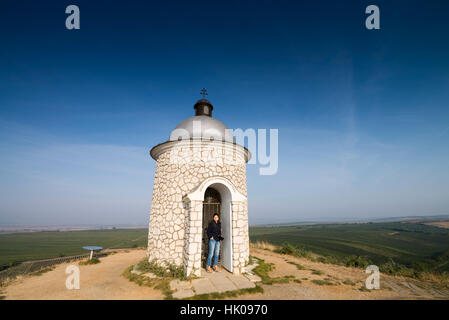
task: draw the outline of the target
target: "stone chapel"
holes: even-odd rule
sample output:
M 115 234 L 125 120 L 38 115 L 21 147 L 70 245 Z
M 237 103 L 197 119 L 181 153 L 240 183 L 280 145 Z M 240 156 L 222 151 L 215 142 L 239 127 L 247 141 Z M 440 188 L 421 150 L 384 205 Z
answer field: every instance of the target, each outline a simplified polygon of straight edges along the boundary
M 218 213 L 221 221 L 223 241 L 221 241 L 219 263 L 225 269 L 235 274 L 242 274 L 249 259 L 249 245 L 246 166 L 250 156 L 248 149 L 236 143 L 231 130 L 220 121 L 212 117 L 213 106 L 209 100 L 202 98 L 194 104 L 195 115 L 180 122 L 170 135 L 168 140 L 153 147 L 149 153 L 156 162 L 156 167 L 150 216 L 147 255 L 149 260 L 164 266 L 169 264 L 184 267 L 187 275 L 200 275 L 206 259 L 208 242 L 206 229 L 214 214 Z

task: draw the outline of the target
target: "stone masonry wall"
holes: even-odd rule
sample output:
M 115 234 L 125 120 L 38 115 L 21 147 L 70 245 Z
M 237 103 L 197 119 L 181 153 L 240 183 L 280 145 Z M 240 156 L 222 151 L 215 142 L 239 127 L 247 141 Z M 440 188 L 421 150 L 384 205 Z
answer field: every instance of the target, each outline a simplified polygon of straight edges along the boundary
M 157 160 L 150 217 L 148 244 L 148 258 L 163 265 L 167 263 L 199 269 L 201 249 L 202 225 L 202 201 L 194 201 L 188 204 L 182 202 L 183 197 L 196 188 L 201 182 L 210 177 L 219 176 L 229 179 L 240 193 L 246 196 L 246 161 L 242 152 L 230 151 L 228 147 L 223 149 L 223 142 L 196 142 L 192 145 L 183 141 L 178 142 L 160 154 Z M 248 222 L 247 203 L 233 203 L 233 247 L 237 261 L 233 261 L 234 266 L 247 263 L 249 256 Z
M 246 266 L 249 260 L 249 243 L 248 218 L 247 201 L 241 202 L 234 202 L 233 200 L 232 205 L 233 218 L 232 225 L 233 231 L 232 236 L 233 240 L 232 244 L 233 248 L 233 270 L 235 274 L 241 274 L 244 270 L 244 266 Z
M 200 275 L 201 261 L 201 250 L 202 238 L 201 240 L 202 232 L 202 201 L 190 201 L 185 203 L 187 213 L 186 226 L 186 233 L 184 245 L 184 257 L 183 262 L 186 270 L 186 274 L 190 275 L 192 273 L 196 275 Z

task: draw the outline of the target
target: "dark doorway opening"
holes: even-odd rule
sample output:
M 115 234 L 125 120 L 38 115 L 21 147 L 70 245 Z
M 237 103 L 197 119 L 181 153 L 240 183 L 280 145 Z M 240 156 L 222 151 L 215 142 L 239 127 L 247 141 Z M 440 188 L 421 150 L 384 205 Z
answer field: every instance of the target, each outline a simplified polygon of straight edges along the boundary
M 208 254 L 209 246 L 209 240 L 207 236 L 207 229 L 208 225 L 213 219 L 213 214 L 218 213 L 221 220 L 221 197 L 219 192 L 210 187 L 206 189 L 203 204 L 203 211 L 202 228 L 203 226 L 201 265 L 206 268 L 206 263 Z M 219 266 L 221 266 L 222 250 L 220 242 L 219 261 Z

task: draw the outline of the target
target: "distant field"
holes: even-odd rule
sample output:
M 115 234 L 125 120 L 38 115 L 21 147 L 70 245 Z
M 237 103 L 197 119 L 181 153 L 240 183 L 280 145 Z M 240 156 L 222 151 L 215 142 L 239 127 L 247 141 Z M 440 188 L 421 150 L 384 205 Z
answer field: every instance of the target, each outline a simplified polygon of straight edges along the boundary
M 449 230 L 449 221 L 437 221 L 433 222 L 427 222 L 424 224 L 434 226 L 442 228 L 448 228 Z
M 277 245 L 287 242 L 304 247 L 311 251 L 324 256 L 344 257 L 355 255 L 367 257 L 374 263 L 380 265 L 391 258 L 396 262 L 409 266 L 418 263 L 429 263 L 433 269 L 441 271 L 449 271 L 449 229 L 442 228 L 416 223 L 393 222 L 389 223 L 341 224 L 331 224 L 271 227 L 249 227 L 251 241 L 264 240 Z M 116 230 L 98 230 L 55 232 L 16 233 L 0 235 L 0 266 L 7 265 L 12 262 L 49 258 L 86 253 L 81 246 L 92 245 L 97 245 L 107 248 L 120 248 L 147 245 L 148 229 L 118 229 Z
M 89 245 L 94 245 L 101 246 L 105 248 L 118 248 L 138 246 L 147 246 L 147 241 L 148 229 L 118 229 L 114 230 L 99 230 L 77 231 L 55 232 L 43 232 L 21 233 L 6 234 L 0 235 L 0 267 L 8 264 L 12 262 L 18 262 L 30 260 L 51 258 L 86 253 L 88 252 L 81 247 Z
M 315 253 L 327 256 L 343 257 L 350 255 L 355 255 L 367 257 L 374 263 L 379 265 L 386 262 L 391 258 L 396 262 L 409 266 L 413 266 L 420 263 L 427 263 L 433 270 L 444 271 L 449 271 L 449 230 L 433 226 L 414 223 L 393 222 L 389 223 L 343 224 L 273 227 L 250 227 L 250 241 L 264 240 L 277 245 L 287 242 L 301 246 Z

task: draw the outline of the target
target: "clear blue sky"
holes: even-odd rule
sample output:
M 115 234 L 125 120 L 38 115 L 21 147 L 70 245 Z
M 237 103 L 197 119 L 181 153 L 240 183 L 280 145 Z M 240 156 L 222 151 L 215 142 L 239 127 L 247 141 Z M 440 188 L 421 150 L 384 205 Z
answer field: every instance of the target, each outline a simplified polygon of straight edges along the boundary
M 171 130 L 182 120 L 192 115 L 192 107 L 202 87 L 209 89 L 209 98 L 215 106 L 214 115 L 231 128 L 279 128 L 279 172 L 272 176 L 260 176 L 256 165 L 248 166 L 249 223 L 283 222 L 312 219 L 369 218 L 395 216 L 449 214 L 449 26 L 447 1 L 226 1 L 38 1 L 10 0 L 0 4 L 0 224 L 148 224 L 155 164 L 148 154 L 150 147 L 166 140 Z M 373 3 L 380 7 L 381 30 L 370 31 L 365 28 L 365 7 Z M 81 30 L 65 29 L 65 6 L 77 4 L 81 12 Z

